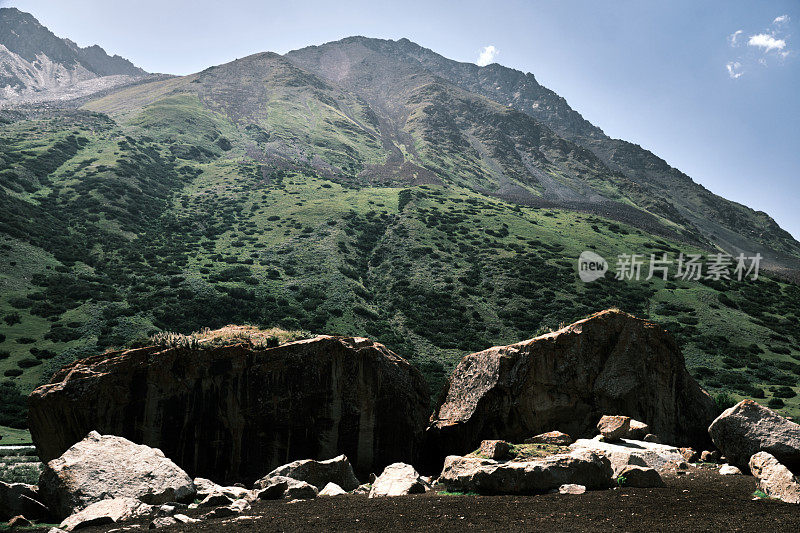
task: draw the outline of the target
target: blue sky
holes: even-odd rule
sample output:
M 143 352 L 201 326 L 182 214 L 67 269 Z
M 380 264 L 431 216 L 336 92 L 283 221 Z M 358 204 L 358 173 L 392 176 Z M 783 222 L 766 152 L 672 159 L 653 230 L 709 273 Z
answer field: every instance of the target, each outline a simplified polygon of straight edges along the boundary
M 800 239 L 800 55 L 800 3 L 796 1 L 604 1 L 485 1 L 321 2 L 228 0 L 224 2 L 200 0 L 115 2 L 97 0 L 47 1 L 0 1 L 0 6 L 14 6 L 31 13 L 58 35 L 68 37 L 83 46 L 96 43 L 150 71 L 185 74 L 264 50 L 283 52 L 352 35 L 410 39 L 455 60 L 475 62 L 487 46 L 496 53 L 483 55 L 504 65 L 534 73 L 539 81 L 567 99 L 574 108 L 611 136 L 635 142 L 651 150 L 717 194 L 769 213 L 786 229 Z

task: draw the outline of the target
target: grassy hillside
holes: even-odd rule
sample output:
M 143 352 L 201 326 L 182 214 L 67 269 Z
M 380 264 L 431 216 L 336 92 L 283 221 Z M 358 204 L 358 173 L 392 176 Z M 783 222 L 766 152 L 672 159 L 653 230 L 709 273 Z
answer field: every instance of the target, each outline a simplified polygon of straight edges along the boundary
M 616 281 L 613 276 L 587 285 L 578 279 L 576 266 L 579 253 L 590 248 L 608 259 L 613 269 L 618 254 L 707 253 L 707 243 L 654 207 L 646 212 L 635 206 L 638 190 L 623 178 L 607 175 L 600 161 L 525 116 L 459 90 L 422 81 L 406 93 L 403 108 L 377 113 L 372 103 L 308 74 L 274 54 L 264 54 L 191 76 L 122 90 L 74 111 L 6 112 L 0 116 L 0 307 L 0 425 L 24 427 L 24 394 L 74 358 L 142 341 L 158 331 L 191 332 L 235 323 L 334 334 L 365 335 L 379 340 L 420 367 L 436 394 L 455 362 L 468 352 L 521 340 L 611 306 L 659 321 L 678 336 L 691 372 L 711 391 L 756 398 L 793 415 L 800 414 L 796 385 L 800 374 L 800 288 L 777 281 Z M 565 183 L 611 194 L 640 214 L 628 223 L 617 208 L 605 214 L 509 200 L 499 189 L 558 190 Z M 536 166 L 540 180 L 530 180 L 523 169 Z

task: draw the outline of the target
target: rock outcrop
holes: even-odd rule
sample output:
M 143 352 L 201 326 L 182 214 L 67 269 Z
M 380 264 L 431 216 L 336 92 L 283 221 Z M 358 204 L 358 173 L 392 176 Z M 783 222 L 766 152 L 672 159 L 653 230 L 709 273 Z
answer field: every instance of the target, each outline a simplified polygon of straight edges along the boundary
M 672 444 L 692 445 L 701 449 L 709 442 L 707 427 L 716 414 L 713 400 L 687 372 L 682 354 L 673 337 L 659 325 L 609 309 L 553 333 L 508 346 L 496 347 L 464 357 L 454 370 L 440 404 L 432 417 L 427 433 L 429 468 L 435 468 L 435 461 L 452 454 L 462 455 L 476 448 L 482 439 L 497 438 L 517 442 L 543 431 L 559 430 L 577 437 L 594 435 L 597 422 L 606 412 L 626 415 L 647 423 L 651 431 Z
M 197 492 L 190 477 L 160 451 L 144 445 L 137 445 L 121 437 L 104 435 L 92 431 L 88 436 L 68 449 L 63 455 L 44 464 L 39 483 L 40 494 L 49 507 L 61 518 L 69 516 L 97 502 L 112 498 L 132 498 L 148 504 L 191 501 Z
M 438 480 L 438 484 L 443 484 L 448 490 L 462 492 L 476 492 L 482 494 L 523 494 L 542 493 L 557 489 L 565 484 L 580 485 L 590 489 L 606 488 L 610 486 L 613 472 L 609 460 L 588 450 L 574 450 L 567 454 L 559 454 L 532 461 L 516 462 L 499 462 L 472 456 L 450 456 L 446 458 L 442 473 Z
M 800 504 L 800 481 L 789 469 L 770 454 L 762 451 L 755 454 L 749 459 L 749 467 L 752 474 L 758 481 L 758 488 L 769 496 L 780 499 L 788 503 Z
M 260 350 L 246 344 L 213 348 L 149 347 L 95 356 L 72 363 L 31 394 L 29 419 L 32 437 L 43 460 L 54 459 L 92 430 L 120 436 L 160 449 L 187 472 L 223 483 L 240 482 L 248 484 L 272 469 L 295 459 L 327 459 L 343 453 L 349 457 L 358 475 L 364 476 L 396 461 L 415 461 L 420 449 L 429 409 L 429 391 L 420 371 L 382 345 L 363 338 L 323 336 Z
M 800 426 L 752 400 L 744 400 L 726 410 L 713 421 L 708 430 L 713 442 L 730 463 L 745 469 L 752 455 L 760 451 L 766 451 L 794 472 L 800 472 Z

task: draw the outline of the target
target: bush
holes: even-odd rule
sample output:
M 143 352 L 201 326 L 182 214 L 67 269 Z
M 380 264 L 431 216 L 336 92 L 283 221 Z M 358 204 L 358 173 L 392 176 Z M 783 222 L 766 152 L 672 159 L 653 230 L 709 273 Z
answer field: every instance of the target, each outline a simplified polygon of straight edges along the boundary
M 28 357 L 29 358 L 24 358 L 17 362 L 18 366 L 23 369 L 31 368 L 43 364 L 39 359 Z
M 767 404 L 769 408 L 775 409 L 779 409 L 785 406 L 785 405 L 784 401 L 779 398 L 773 398 L 769 400 Z
M 725 392 L 723 392 L 716 395 L 714 399 L 717 409 L 719 413 L 733 406 L 737 403 L 735 399 L 729 394 Z
M 21 375 L 22 375 L 23 371 L 22 370 L 17 368 L 12 368 L 14 369 L 9 369 L 4 372 L 4 376 L 9 377 L 17 377 Z

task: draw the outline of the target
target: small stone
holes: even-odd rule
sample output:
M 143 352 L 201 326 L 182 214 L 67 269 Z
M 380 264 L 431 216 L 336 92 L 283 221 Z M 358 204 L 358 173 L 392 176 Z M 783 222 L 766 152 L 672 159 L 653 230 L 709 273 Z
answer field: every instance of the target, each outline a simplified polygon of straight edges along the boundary
M 169 516 L 157 518 L 151 521 L 147 529 L 156 529 L 160 528 L 167 527 L 177 524 L 178 522 L 174 517 Z
M 231 504 L 234 500 L 223 494 L 218 492 L 207 495 L 200 503 L 199 506 L 202 507 L 216 507 L 223 506 Z
M 184 524 L 188 524 L 200 522 L 200 520 L 192 518 L 186 515 L 182 514 L 176 514 L 172 517 L 178 522 Z
M 642 440 L 646 442 L 661 444 L 661 441 L 658 436 L 654 434 L 649 433 L 644 436 Z
M 720 467 L 719 472 L 720 475 L 740 475 L 742 474 L 741 470 L 737 467 L 729 464 L 725 464 Z
M 711 450 L 704 450 L 701 454 L 700 458 L 702 462 L 715 463 L 719 462 L 720 458 L 720 452 L 717 450 L 709 451 Z
M 17 516 L 13 517 L 9 520 L 8 525 L 10 528 L 27 527 L 31 527 L 31 522 L 22 515 Z
M 318 495 L 320 497 L 329 497 L 342 495 L 347 494 L 340 486 L 332 482 L 329 482 Z
M 597 427 L 604 439 L 611 441 L 618 440 L 628 434 L 630 430 L 631 417 L 625 416 L 615 416 L 603 415 L 597 425 Z
M 653 468 L 631 465 L 623 469 L 620 473 L 617 479 L 624 478 L 624 487 L 644 488 L 663 487 L 664 483 L 659 473 Z
M 501 440 L 485 440 L 481 442 L 479 453 L 481 455 L 496 460 L 500 460 L 508 457 L 511 447 L 508 442 Z
M 544 444 L 566 446 L 571 444 L 576 440 L 567 434 L 559 431 L 551 431 L 534 436 L 524 440 L 525 444 Z
M 694 449 L 687 447 L 683 447 L 685 448 L 680 448 L 681 454 L 683 455 L 684 459 L 687 463 L 697 462 L 699 456 Z
M 558 490 L 559 494 L 570 494 L 575 495 L 582 494 L 586 492 L 586 488 L 584 485 L 572 484 L 565 484 L 560 486 Z

